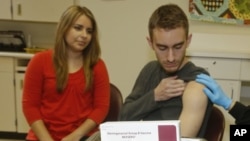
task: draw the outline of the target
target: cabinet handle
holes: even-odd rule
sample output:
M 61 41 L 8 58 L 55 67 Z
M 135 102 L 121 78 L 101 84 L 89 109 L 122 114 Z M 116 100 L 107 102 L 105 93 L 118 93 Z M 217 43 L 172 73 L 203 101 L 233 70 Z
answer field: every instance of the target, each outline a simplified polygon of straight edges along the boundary
M 230 96 L 232 100 L 233 98 L 234 89 L 232 87 L 231 92 L 231 96 Z
M 23 80 L 20 80 L 20 88 L 22 91 L 23 87 Z
M 18 4 L 17 9 L 18 7 L 17 11 L 19 12 L 17 13 L 19 17 L 20 16 L 22 15 L 22 9 L 21 4 Z
M 216 61 L 214 61 L 213 64 L 214 66 L 216 63 Z

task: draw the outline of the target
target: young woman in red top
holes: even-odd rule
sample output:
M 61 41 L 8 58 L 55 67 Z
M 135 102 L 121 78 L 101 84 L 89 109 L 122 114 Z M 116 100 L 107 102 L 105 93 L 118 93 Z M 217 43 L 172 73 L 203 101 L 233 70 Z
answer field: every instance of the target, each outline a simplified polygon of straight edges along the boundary
M 24 114 L 31 128 L 26 139 L 31 141 L 35 140 L 44 141 L 75 141 L 84 140 L 93 133 L 98 130 L 98 126 L 105 118 L 109 110 L 110 86 L 107 69 L 104 62 L 100 57 L 100 49 L 97 28 L 97 24 L 91 11 L 87 7 L 71 6 L 63 14 L 57 28 L 55 44 L 54 49 L 38 53 L 30 61 L 27 68 L 24 81 L 23 100 L 23 108 Z

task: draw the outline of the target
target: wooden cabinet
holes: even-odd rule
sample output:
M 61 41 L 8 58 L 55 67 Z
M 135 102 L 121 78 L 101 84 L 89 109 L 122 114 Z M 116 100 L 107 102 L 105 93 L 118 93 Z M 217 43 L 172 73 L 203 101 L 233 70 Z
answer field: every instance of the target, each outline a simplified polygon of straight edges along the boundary
M 240 59 L 223 58 L 209 57 L 196 57 L 190 56 L 189 59 L 196 65 L 205 68 L 210 74 L 218 83 L 226 94 L 231 98 L 237 101 L 241 100 L 240 99 L 241 85 L 241 81 L 240 79 L 242 74 L 241 73 L 241 68 L 242 60 Z M 217 106 L 222 111 L 225 118 L 225 128 L 224 132 L 223 141 L 228 141 L 230 136 L 230 126 L 231 124 L 235 124 L 235 119 L 225 110 L 221 107 Z
M 0 19 L 4 19 L 7 20 L 5 19 L 9 20 L 12 19 L 11 10 L 11 0 L 1 0 L 0 9 Z
M 24 78 L 24 73 L 17 73 L 15 74 L 16 80 L 15 78 L 16 84 L 16 108 L 17 124 L 17 132 L 20 133 L 27 133 L 30 128 L 26 120 L 22 110 L 22 93 L 23 95 L 22 91 Z
M 240 99 L 241 83 L 241 81 L 237 80 L 228 80 L 222 79 L 224 80 L 220 79 L 216 79 L 216 80 L 221 87 L 225 93 L 226 94 L 232 99 L 237 100 L 235 101 L 239 101 Z
M 8 17 L 12 17 L 12 20 L 28 21 L 43 22 L 58 22 L 61 15 L 66 8 L 74 4 L 74 0 L 60 1 L 62 0 L 40 0 L 42 1 L 36 0 L 12 0 L 12 5 L 9 4 L 11 4 L 10 0 L 4 0 L 6 7 L 4 6 L 0 6 L 5 8 L 0 10 L 3 11 L 0 13 L 8 13 L 9 11 Z M 12 7 L 12 15 L 11 14 L 11 5 Z M 1 19 L 5 19 L 7 18 L 2 18 L 0 17 Z
M 203 57 L 189 57 L 190 61 L 191 61 L 196 65 L 205 68 L 210 74 L 220 85 L 228 96 L 233 99 L 237 101 L 241 100 L 240 99 L 241 85 L 242 69 L 242 60 L 240 59 L 223 58 Z M 250 62 L 248 63 L 246 63 L 245 66 L 249 66 L 250 68 Z
M 22 106 L 22 98 L 23 90 L 24 78 L 26 67 L 30 59 L 16 58 L 15 61 L 15 82 L 16 106 L 16 113 L 17 121 L 16 119 L 17 129 L 17 133 L 26 133 L 28 132 L 30 128 L 27 122 L 23 113 Z
M 0 123 L 0 131 L 16 132 L 16 126 L 15 121 L 16 121 L 15 102 L 15 92 L 13 88 L 14 86 L 14 78 L 13 74 L 14 68 L 13 63 L 14 65 L 14 60 L 13 58 L 5 57 L 0 57 L 0 92 L 1 90 L 0 97 L 0 110 L 1 114 Z
M 62 14 L 64 10 L 66 10 L 67 7 L 74 4 L 74 1 L 72 0 L 63 1 L 59 0 L 40 0 L 42 1 L 34 0 L 13 0 L 13 19 L 16 20 L 34 21 L 53 22 L 58 22 L 60 17 Z
M 239 80 L 240 79 L 241 59 L 234 59 L 226 58 L 228 59 L 222 58 L 202 57 L 190 57 L 190 60 L 194 62 L 197 66 L 200 66 L 206 69 L 210 74 L 213 78 L 220 79 L 237 80 Z
M 0 110 L 1 114 L 0 123 L 0 132 L 6 132 L 27 133 L 29 129 L 29 127 L 23 114 L 22 109 L 22 92 L 24 77 L 26 67 L 30 59 L 31 58 L 26 58 L 6 57 L 0 57 L 0 88 L 1 92 L 0 97 Z
M 231 98 L 235 100 L 239 101 L 240 97 L 241 81 L 233 80 L 224 80 L 216 79 L 216 80 L 221 87 L 225 93 L 226 94 Z M 235 124 L 235 120 L 227 111 L 222 108 L 223 107 L 217 106 L 223 113 L 223 114 L 225 118 L 225 128 L 224 132 L 223 141 L 229 141 L 230 139 L 230 125 L 231 125 Z
M 241 85 L 241 78 L 245 75 L 241 73 L 245 71 L 246 67 L 249 66 L 250 68 L 250 62 L 244 64 L 246 65 L 242 66 L 242 60 L 240 59 L 223 58 L 205 57 L 191 57 L 193 56 L 189 57 L 190 61 L 191 61 L 196 65 L 205 68 L 210 74 L 220 85 L 228 96 L 233 99 L 237 101 L 241 100 L 240 99 Z M 243 68 L 244 70 L 244 71 L 242 70 Z
M 242 61 L 241 68 L 241 72 L 240 79 L 244 81 L 249 81 L 250 79 L 250 60 L 246 59 L 243 59 Z

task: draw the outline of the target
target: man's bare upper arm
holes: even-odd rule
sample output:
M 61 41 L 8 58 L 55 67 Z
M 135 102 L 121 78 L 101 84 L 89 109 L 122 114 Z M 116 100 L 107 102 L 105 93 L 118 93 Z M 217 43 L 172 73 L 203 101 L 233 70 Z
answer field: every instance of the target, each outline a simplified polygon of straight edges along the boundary
M 208 100 L 202 89 L 204 88 L 204 86 L 194 81 L 192 81 L 188 83 L 185 89 L 182 100 L 183 104 L 183 108 L 180 116 L 181 124 L 181 135 L 184 137 L 196 137 L 200 129 L 204 117 L 206 112 L 206 108 L 208 103 Z

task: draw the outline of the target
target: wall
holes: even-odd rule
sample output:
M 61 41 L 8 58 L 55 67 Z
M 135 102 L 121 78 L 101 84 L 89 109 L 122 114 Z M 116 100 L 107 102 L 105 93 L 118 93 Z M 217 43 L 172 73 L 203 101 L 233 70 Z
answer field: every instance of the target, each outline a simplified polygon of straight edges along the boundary
M 170 2 L 178 4 L 188 15 L 188 0 L 80 0 L 76 3 L 86 6 L 91 9 L 96 17 L 99 26 L 101 46 L 102 46 L 102 57 L 105 61 L 110 75 L 111 82 L 118 86 L 123 94 L 124 98 L 129 94 L 133 86 L 135 80 L 142 67 L 150 60 L 154 59 L 154 55 L 147 43 L 146 38 L 148 34 L 147 29 L 147 25 L 148 19 L 152 12 L 160 5 Z M 53 46 L 54 34 L 56 23 L 30 23 L 24 22 L 0 21 L 0 30 L 24 30 L 26 37 L 28 34 L 32 35 L 32 41 L 34 45 L 48 47 Z M 229 25 L 214 23 L 195 21 L 190 21 L 190 29 L 191 33 L 203 33 L 235 35 L 249 35 L 250 31 L 250 26 L 243 26 Z M 205 44 L 206 46 L 210 43 L 205 40 L 196 40 L 194 35 L 194 40 L 199 45 Z M 242 47 L 236 47 L 239 49 Z M 249 50 L 250 52 L 250 45 Z
M 125 98 L 130 92 L 137 76 L 142 67 L 150 60 L 154 59 L 154 55 L 147 43 L 146 38 L 148 34 L 147 29 L 147 25 L 148 19 L 151 14 L 159 5 L 168 3 L 169 2 L 179 4 L 188 15 L 188 0 L 80 0 L 78 4 L 86 6 L 92 10 L 98 22 L 100 30 L 102 50 L 103 52 L 103 57 L 108 67 L 110 75 L 111 81 L 119 87 L 122 92 Z M 214 34 L 245 35 L 249 35 L 250 31 L 250 27 L 244 26 L 229 25 L 214 23 L 195 21 L 190 21 L 190 29 L 191 33 L 209 33 Z M 199 41 L 198 45 L 209 44 L 206 40 L 202 41 L 198 40 Z M 194 41 L 197 41 L 194 34 Z M 250 51 L 250 45 L 249 48 Z

